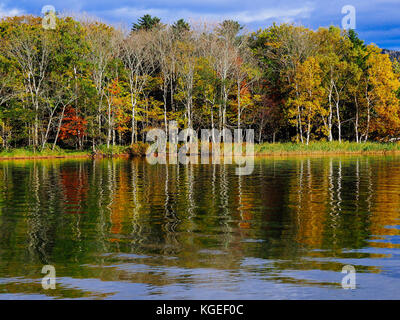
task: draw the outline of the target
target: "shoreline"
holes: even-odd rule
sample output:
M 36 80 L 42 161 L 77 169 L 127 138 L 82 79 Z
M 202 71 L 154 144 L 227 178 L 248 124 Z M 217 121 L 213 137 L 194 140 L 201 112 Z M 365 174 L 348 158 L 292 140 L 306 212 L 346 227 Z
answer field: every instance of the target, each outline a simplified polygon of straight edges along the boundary
M 355 151 L 284 151 L 262 152 L 255 152 L 253 157 L 274 157 L 297 156 L 315 156 L 319 157 L 328 156 L 337 156 L 368 155 L 380 155 L 387 156 L 400 155 L 400 150 L 387 150 L 365 151 L 360 151 Z M 35 160 L 68 159 L 90 159 L 97 160 L 102 159 L 127 158 L 142 158 L 143 156 L 136 155 L 132 155 L 128 153 L 123 154 L 109 155 L 98 155 L 94 156 L 90 154 L 74 155 L 58 155 L 16 156 L 0 156 L 0 161 L 11 160 Z
M 38 160 L 53 159 L 95 159 L 116 158 L 127 158 L 131 157 L 131 155 L 127 153 L 128 154 L 117 154 L 112 156 L 104 155 L 96 155 L 94 156 L 90 154 L 72 155 L 74 154 L 68 155 L 44 155 L 30 156 L 32 155 L 26 156 L 0 156 L 0 161 L 5 160 L 33 160 L 40 159 Z
M 272 152 L 263 153 L 265 152 L 255 153 L 255 156 L 265 157 L 278 156 L 314 156 L 312 155 L 318 156 L 341 155 L 400 155 L 400 150 L 386 150 L 366 151 L 355 151 L 307 151 L 286 151 L 278 152 L 280 151 Z
M 274 157 L 297 156 L 329 156 L 352 155 L 400 155 L 400 143 L 389 143 L 369 142 L 365 143 L 345 142 L 313 142 L 308 145 L 297 143 L 270 143 L 254 144 L 254 153 L 250 156 L 259 157 Z M 146 156 L 147 144 L 129 146 L 115 146 L 111 149 L 107 149 L 103 146 L 99 147 L 98 152 L 94 153 L 90 150 L 77 150 L 59 149 L 55 151 L 45 150 L 42 152 L 35 152 L 21 148 L 0 152 L 0 160 L 23 160 L 46 159 L 93 159 L 116 158 L 138 158 Z M 221 142 L 221 156 L 223 156 L 223 151 L 225 147 Z M 245 155 L 245 146 L 243 146 L 242 154 Z M 193 154 L 201 155 L 199 148 L 197 153 Z M 209 150 L 211 155 L 211 147 Z

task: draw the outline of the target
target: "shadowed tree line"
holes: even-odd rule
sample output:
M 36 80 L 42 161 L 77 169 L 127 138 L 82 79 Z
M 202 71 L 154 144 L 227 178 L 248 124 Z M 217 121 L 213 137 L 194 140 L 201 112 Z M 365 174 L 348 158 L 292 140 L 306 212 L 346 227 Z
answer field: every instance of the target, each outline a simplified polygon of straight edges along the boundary
M 275 25 L 249 34 L 237 21 L 226 20 L 218 24 L 208 23 L 190 24 L 181 19 L 170 25 L 163 24 L 159 18 L 145 15 L 136 22 L 129 31 L 90 19 L 79 19 L 66 16 L 57 18 L 55 30 L 44 30 L 40 16 L 21 16 L 4 18 L 0 22 L 0 142 L 3 148 L 28 147 L 38 150 L 58 147 L 96 150 L 99 145 L 132 145 L 145 140 L 146 132 L 152 128 L 168 128 L 169 121 L 176 120 L 180 128 L 214 128 L 219 130 L 245 127 L 255 129 L 257 142 L 293 141 L 305 143 L 315 140 L 346 140 L 364 142 L 370 139 L 383 141 L 396 140 L 400 130 L 399 80 L 400 66 L 396 60 L 392 61 L 375 45 L 365 45 L 352 30 L 346 31 L 333 27 L 314 30 L 289 24 Z

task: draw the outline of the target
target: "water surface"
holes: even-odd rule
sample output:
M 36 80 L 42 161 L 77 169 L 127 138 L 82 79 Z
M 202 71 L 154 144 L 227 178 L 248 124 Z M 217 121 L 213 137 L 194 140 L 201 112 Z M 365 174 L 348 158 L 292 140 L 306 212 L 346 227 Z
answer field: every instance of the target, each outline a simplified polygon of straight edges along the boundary
M 39 299 L 62 298 L 105 299 L 386 299 L 400 299 L 400 156 L 344 156 L 338 157 L 297 157 L 256 159 L 254 173 L 249 176 L 236 176 L 234 165 L 150 165 L 142 159 L 0 161 L 0 299 Z M 41 285 L 42 266 L 55 265 L 57 277 L 56 290 L 44 290 Z M 341 285 L 343 265 L 354 265 L 356 272 L 356 290 L 344 290 Z

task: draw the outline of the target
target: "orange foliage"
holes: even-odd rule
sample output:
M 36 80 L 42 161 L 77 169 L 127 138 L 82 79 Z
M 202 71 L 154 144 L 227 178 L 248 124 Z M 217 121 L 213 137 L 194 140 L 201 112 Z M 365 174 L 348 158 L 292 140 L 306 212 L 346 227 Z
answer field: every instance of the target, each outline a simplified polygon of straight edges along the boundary
M 69 106 L 65 112 L 65 116 L 63 120 L 63 123 L 60 129 L 60 139 L 65 140 L 72 137 L 77 137 L 81 138 L 86 135 L 87 125 L 87 121 L 77 115 L 76 111 L 73 107 Z

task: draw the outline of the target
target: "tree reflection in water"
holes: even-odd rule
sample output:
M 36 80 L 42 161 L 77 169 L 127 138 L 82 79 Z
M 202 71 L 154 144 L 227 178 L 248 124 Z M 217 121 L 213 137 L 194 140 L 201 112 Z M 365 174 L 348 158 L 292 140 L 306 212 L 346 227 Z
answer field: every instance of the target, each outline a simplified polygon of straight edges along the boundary
M 399 244 L 400 157 L 347 156 L 343 157 L 279 157 L 256 159 L 254 173 L 249 176 L 236 176 L 234 165 L 149 165 L 143 159 L 6 161 L 0 162 L 0 298 L 18 294 L 45 297 L 144 298 L 149 297 L 222 298 L 239 298 L 342 297 L 340 270 L 344 264 L 353 264 L 365 283 L 361 282 L 356 296 L 373 297 L 374 282 L 386 283 L 389 291 L 400 283 L 396 269 Z M 40 285 L 41 267 L 46 264 L 57 266 L 57 290 L 44 291 Z

